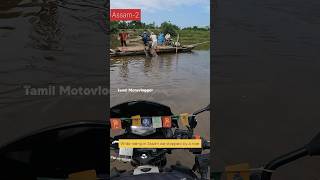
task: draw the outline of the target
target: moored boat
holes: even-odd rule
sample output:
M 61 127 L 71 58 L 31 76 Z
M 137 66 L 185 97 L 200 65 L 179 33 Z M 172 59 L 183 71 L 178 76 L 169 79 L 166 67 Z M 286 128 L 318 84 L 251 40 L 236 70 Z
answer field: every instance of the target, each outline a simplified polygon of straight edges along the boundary
M 109 55 L 112 57 L 122 56 L 126 56 L 145 55 L 149 55 L 150 53 L 150 52 L 149 48 L 145 48 L 144 46 L 140 46 L 138 47 L 120 47 L 117 49 L 110 49 Z M 170 46 L 158 46 L 156 50 L 157 54 L 166 53 L 181 53 L 190 52 L 197 46 L 193 45 L 187 45 L 185 46 L 176 47 Z

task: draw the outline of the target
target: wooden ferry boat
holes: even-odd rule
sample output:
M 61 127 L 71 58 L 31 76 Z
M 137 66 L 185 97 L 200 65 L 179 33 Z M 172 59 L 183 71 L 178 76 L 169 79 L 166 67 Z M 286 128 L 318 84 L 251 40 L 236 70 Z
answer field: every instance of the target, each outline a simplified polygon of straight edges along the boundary
M 120 47 L 116 49 L 110 49 L 109 55 L 112 57 L 123 56 L 129 56 L 142 55 L 146 55 L 146 56 L 150 55 L 150 51 L 149 48 L 145 48 L 144 46 L 141 46 L 137 47 Z M 187 45 L 185 46 L 176 47 L 170 46 L 158 46 L 156 50 L 157 54 L 168 53 L 183 53 L 190 52 L 197 46 L 193 45 Z

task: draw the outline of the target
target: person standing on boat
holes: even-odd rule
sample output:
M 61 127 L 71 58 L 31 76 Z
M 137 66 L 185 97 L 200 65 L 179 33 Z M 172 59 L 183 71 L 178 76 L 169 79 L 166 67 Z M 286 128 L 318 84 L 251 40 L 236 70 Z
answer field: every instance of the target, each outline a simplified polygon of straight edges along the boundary
M 148 45 L 149 36 L 146 30 L 145 29 L 142 35 L 142 39 L 145 47 L 146 46 Z
M 153 56 L 157 56 L 156 50 L 157 48 L 157 38 L 156 33 L 155 35 L 152 31 L 151 34 L 150 38 L 152 42 L 151 49 L 151 51 L 150 51 Z
M 158 43 L 159 45 L 163 45 L 165 40 L 164 32 L 163 34 L 161 31 L 158 37 Z
M 166 45 L 170 45 L 171 37 L 170 33 L 167 33 L 165 36 Z
M 129 36 L 127 32 L 124 31 L 126 30 L 122 30 L 121 34 L 120 32 L 119 35 L 119 36 L 122 48 L 123 46 L 127 46 L 126 40 L 127 42 L 128 36 Z

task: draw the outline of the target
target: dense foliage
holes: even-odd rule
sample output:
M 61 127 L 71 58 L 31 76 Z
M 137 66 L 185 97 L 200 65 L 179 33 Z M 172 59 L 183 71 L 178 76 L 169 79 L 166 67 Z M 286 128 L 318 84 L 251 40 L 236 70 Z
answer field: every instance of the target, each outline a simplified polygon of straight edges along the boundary
M 138 21 L 128 21 L 130 22 L 122 21 L 115 21 L 111 22 L 111 28 L 110 26 L 111 32 L 111 33 L 115 33 L 118 32 L 119 29 L 155 29 L 157 28 L 155 24 L 155 23 L 148 24 Z
M 111 21 L 110 30 L 112 34 L 114 34 L 118 33 L 120 29 L 127 29 L 142 30 L 146 29 L 152 31 L 157 34 L 161 31 L 162 32 L 165 34 L 168 33 L 170 33 L 172 37 L 176 37 L 178 33 L 181 29 L 178 26 L 174 24 L 169 21 L 164 22 L 159 26 L 157 26 L 154 22 L 149 24 L 141 22 L 142 21 L 123 21 L 117 22 L 119 21 L 113 21 L 112 23 Z M 192 26 L 194 27 L 187 27 L 182 29 L 183 30 L 202 31 L 206 31 L 210 30 L 210 26 L 204 27 Z
M 192 27 L 187 27 L 182 29 L 185 30 L 195 30 L 206 31 L 210 30 L 210 27 L 209 26 L 203 27 L 194 26 Z
M 177 35 L 177 31 L 181 30 L 180 29 L 179 27 L 169 22 L 163 22 L 160 27 L 161 31 L 165 34 L 170 33 L 168 34 L 172 34 L 170 35 L 174 37 Z

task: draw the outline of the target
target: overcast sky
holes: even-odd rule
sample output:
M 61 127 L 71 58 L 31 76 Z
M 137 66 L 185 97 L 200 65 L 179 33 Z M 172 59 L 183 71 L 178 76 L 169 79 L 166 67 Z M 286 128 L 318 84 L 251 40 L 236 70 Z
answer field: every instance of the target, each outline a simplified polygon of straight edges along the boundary
M 181 27 L 198 26 L 210 26 L 210 0 L 110 0 L 110 8 L 137 8 L 142 10 L 142 21 L 148 23 L 154 22 L 158 25 L 165 21 L 170 21 L 175 24 Z

